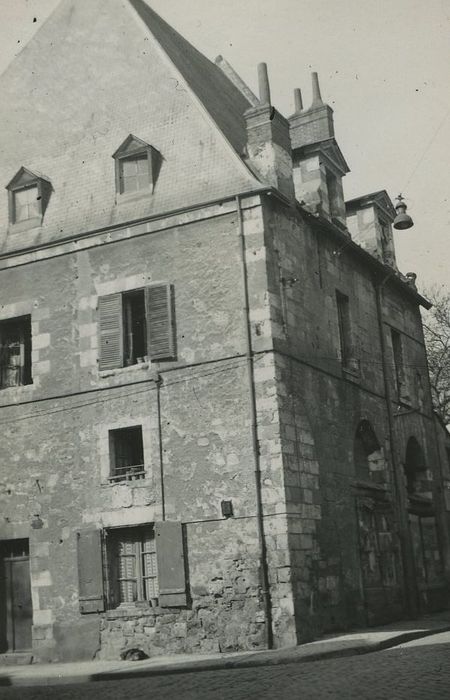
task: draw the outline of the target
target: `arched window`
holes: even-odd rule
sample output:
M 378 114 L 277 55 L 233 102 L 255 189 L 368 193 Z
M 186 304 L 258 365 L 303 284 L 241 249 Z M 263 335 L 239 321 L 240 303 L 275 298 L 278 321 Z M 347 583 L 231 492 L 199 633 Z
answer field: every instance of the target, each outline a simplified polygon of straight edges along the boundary
M 427 469 L 422 448 L 416 438 L 412 436 L 408 439 L 404 468 L 406 479 L 407 490 L 410 495 L 415 494 L 427 493 L 428 489 L 424 485 L 426 478 L 426 473 Z
M 356 478 L 367 481 L 373 479 L 375 473 L 384 469 L 384 463 L 379 442 L 370 422 L 366 420 L 362 420 L 359 424 L 355 433 L 354 446 L 354 461 Z

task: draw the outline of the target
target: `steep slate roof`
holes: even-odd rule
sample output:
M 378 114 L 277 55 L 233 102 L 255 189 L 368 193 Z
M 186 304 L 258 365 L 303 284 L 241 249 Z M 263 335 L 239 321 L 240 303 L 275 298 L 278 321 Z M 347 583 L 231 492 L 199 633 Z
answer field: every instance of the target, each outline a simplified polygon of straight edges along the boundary
M 237 152 L 240 156 L 246 143 L 246 128 L 243 114 L 251 105 L 242 93 L 235 87 L 218 66 L 210 61 L 161 18 L 158 14 L 154 12 L 144 0 L 129 0 L 130 4 L 134 7 L 148 28 L 177 68 L 193 91 L 198 97 Z
M 204 57 L 147 6 L 143 0 L 62 0 L 54 12 L 0 78 L 0 182 L 5 187 L 22 165 L 33 172 L 44 172 L 52 183 L 53 191 L 41 229 L 7 235 L 8 217 L 7 192 L 0 196 L 0 251 L 4 252 L 53 241 L 80 233 L 108 227 L 252 190 L 260 185 L 241 158 L 246 136 L 243 114 L 250 104 L 245 97 L 214 63 Z M 130 133 L 161 152 L 162 164 L 152 197 L 116 204 L 113 154 Z

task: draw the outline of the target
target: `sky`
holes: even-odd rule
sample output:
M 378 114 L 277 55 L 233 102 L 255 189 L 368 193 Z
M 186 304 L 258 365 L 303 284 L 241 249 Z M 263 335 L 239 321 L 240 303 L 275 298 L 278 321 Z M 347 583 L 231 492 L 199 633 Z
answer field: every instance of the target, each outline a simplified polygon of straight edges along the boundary
M 221 53 L 256 93 L 257 87 L 257 63 L 264 61 L 268 63 L 273 104 L 287 117 L 294 111 L 293 91 L 297 86 L 302 89 L 305 106 L 309 106 L 311 98 L 310 72 L 318 70 L 323 98 L 334 108 L 336 137 L 351 170 L 344 180 L 345 195 L 348 199 L 385 188 L 393 199 L 402 191 L 415 224 L 411 230 L 395 232 L 397 262 L 402 272 L 417 272 L 419 290 L 434 286 L 450 288 L 450 0 L 344 0 L 226 0 L 147 0 L 153 8 L 211 60 Z M 4 70 L 56 6 L 60 0 L 0 0 L 0 73 Z

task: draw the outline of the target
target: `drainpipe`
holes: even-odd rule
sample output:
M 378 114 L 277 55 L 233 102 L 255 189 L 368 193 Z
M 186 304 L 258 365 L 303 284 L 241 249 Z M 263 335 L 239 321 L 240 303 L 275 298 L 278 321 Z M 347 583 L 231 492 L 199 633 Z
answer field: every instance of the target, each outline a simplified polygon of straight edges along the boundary
M 401 547 L 401 553 L 403 569 L 403 584 L 408 614 L 413 618 L 417 616 L 418 610 L 418 605 L 416 585 L 416 576 L 407 511 L 407 503 L 403 486 L 403 476 L 397 455 L 394 425 L 394 415 L 392 405 L 392 397 L 389 376 L 389 367 L 387 357 L 387 351 L 383 321 L 383 287 L 395 272 L 391 272 L 378 284 L 374 282 L 376 297 L 377 313 L 382 361 L 384 385 L 388 418 L 389 434 L 394 480 L 394 485 L 399 514 L 399 532 Z
M 158 373 L 155 380 L 156 393 L 158 432 L 159 449 L 160 469 L 161 506 L 161 517 L 162 521 L 166 521 L 165 487 L 164 472 L 164 458 L 163 439 L 162 424 L 161 401 L 161 392 L 162 378 L 160 374 Z
M 250 401 L 250 410 L 252 437 L 256 494 L 256 516 L 260 556 L 260 573 L 265 620 L 265 641 L 267 649 L 271 649 L 273 644 L 272 621 L 272 616 L 269 583 L 267 555 L 264 528 L 262 501 L 260 458 L 254 376 L 254 363 L 251 336 L 251 327 L 249 313 L 249 297 L 247 268 L 245 258 L 245 247 L 243 215 L 239 194 L 236 198 L 236 204 L 238 220 L 242 277 L 244 297 L 244 312 L 245 326 L 247 375 Z

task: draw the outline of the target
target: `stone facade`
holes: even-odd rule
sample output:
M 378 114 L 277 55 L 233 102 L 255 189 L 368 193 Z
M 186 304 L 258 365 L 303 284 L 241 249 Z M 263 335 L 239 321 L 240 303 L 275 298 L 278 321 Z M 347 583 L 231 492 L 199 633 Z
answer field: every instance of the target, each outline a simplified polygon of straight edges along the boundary
M 126 88 L 144 109 L 138 116 L 130 99 L 119 99 L 113 90 L 119 75 L 108 69 L 108 85 L 90 82 L 83 97 L 94 111 L 75 112 L 73 121 L 62 118 L 78 98 L 78 86 L 52 105 L 51 120 L 37 124 L 45 154 L 41 169 L 55 186 L 41 225 L 19 234 L 10 227 L 7 200 L 1 203 L 0 336 L 14 319 L 31 318 L 31 338 L 15 344 L 30 351 L 31 382 L 3 383 L 1 392 L 0 529 L 1 563 L 10 578 L 29 559 L 30 617 L 22 621 L 0 610 L 0 651 L 19 651 L 12 629 L 38 660 L 115 659 L 125 649 L 140 648 L 148 654 L 221 651 L 293 645 L 332 630 L 396 619 L 415 609 L 436 609 L 448 602 L 448 524 L 445 519 L 419 306 L 428 304 L 396 269 L 390 230 L 388 258 L 354 242 L 345 226 L 341 178 L 347 170 L 336 143 L 315 143 L 308 119 L 317 108 L 287 121 L 268 105 L 252 105 L 235 84 L 170 30 L 142 1 L 64 0 L 51 20 L 10 69 L 0 90 L 26 82 L 29 61 L 42 70 L 42 84 L 28 108 L 45 115 L 50 108 L 44 93 L 54 80 L 42 63 L 43 48 L 58 29 L 69 39 L 57 43 L 62 63 L 89 76 L 92 61 L 120 63 L 133 36 L 148 43 L 148 58 L 133 55 L 135 71 Z M 123 301 L 161 287 L 172 289 L 171 353 L 154 360 L 144 351 L 137 361 L 100 364 L 105 350 L 104 300 Z M 113 153 L 130 133 L 145 140 L 163 156 L 154 192 L 124 200 L 114 189 Z M 337 217 L 332 217 L 324 160 L 316 184 L 322 212 L 294 200 L 294 188 L 307 177 L 302 153 L 290 151 L 290 132 L 298 140 L 304 127 L 306 145 L 328 155 L 340 203 Z M 140 476 L 117 477 L 115 432 L 137 428 L 142 432 Z M 41 154 L 19 139 L 10 119 L 10 133 L 5 131 L 4 183 L 26 163 L 38 169 Z M 87 39 L 81 63 L 71 53 L 73 26 Z M 80 158 L 87 173 L 76 198 L 73 167 Z M 109 26 L 117 40 L 100 55 L 98 39 Z M 392 220 L 386 193 L 376 193 L 389 226 Z M 122 315 L 114 342 L 129 343 Z M 140 594 L 126 594 L 131 580 L 139 582 Z M 88 152 L 88 139 L 94 138 L 98 153 Z M 173 41 L 185 58 L 178 65 Z M 151 550 L 142 532 L 153 533 Z M 320 108 L 332 122 L 331 109 Z

